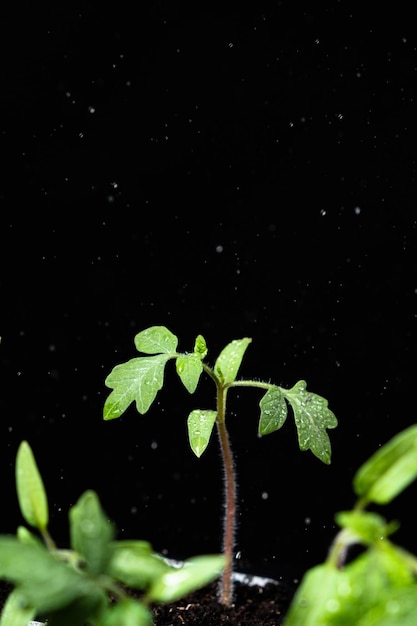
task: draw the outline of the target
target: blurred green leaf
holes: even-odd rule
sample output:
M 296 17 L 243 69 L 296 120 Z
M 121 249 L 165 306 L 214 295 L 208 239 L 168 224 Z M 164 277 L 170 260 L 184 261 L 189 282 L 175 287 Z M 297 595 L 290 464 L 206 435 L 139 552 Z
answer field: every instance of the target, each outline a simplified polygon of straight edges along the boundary
M 308 571 L 296 592 L 284 622 L 284 626 L 380 626 L 380 620 L 384 619 L 385 626 L 399 626 L 401 621 L 388 621 L 403 609 L 395 602 L 390 602 L 406 589 L 412 591 L 415 599 L 417 586 L 407 558 L 388 541 L 382 541 L 370 547 L 342 569 L 338 569 L 329 561 Z
M 349 529 L 363 544 L 371 544 L 386 538 L 398 529 L 398 524 L 394 522 L 388 524 L 384 518 L 376 513 L 364 511 L 344 511 L 336 514 L 335 519 L 341 528 Z
M 92 593 L 95 587 L 86 577 L 57 558 L 42 545 L 27 544 L 12 536 L 0 535 L 0 577 L 19 588 L 20 597 L 24 598 L 27 605 L 36 608 L 38 612 L 45 612 L 64 607 L 76 599 Z
M 353 483 L 355 493 L 366 503 L 371 502 L 379 504 L 385 504 L 389 502 L 408 486 L 417 476 L 417 425 L 413 425 L 397 434 L 381 448 L 376 451 L 359 469 L 354 476 Z
M 99 626 L 152 626 L 153 621 L 151 612 L 142 604 L 132 599 L 124 599 L 115 605 L 107 608 L 100 617 Z
M 29 622 L 35 618 L 37 610 L 32 607 L 28 606 L 26 599 L 23 597 L 18 589 L 13 589 L 7 598 L 2 607 L 0 619 L 0 626 L 28 626 Z
M 185 596 L 195 590 L 203 587 L 217 578 L 223 570 L 225 565 L 225 557 L 222 555 L 208 555 L 190 558 L 186 561 L 178 568 L 172 568 L 153 583 L 149 591 L 148 596 L 151 601 L 158 602 L 173 602 Z
M 251 338 L 244 338 L 239 340 L 235 340 L 228 344 L 222 351 L 217 359 L 214 367 L 214 371 L 216 375 L 223 384 L 228 384 L 233 382 L 236 378 L 237 373 L 242 361 L 245 352 L 248 346 L 252 342 Z
M 82 555 L 87 563 L 87 571 L 94 576 L 104 573 L 111 554 L 110 543 L 113 538 L 114 532 L 114 528 L 105 515 L 101 507 L 98 497 L 94 491 L 89 490 L 84 493 L 70 510 L 69 514 L 70 524 L 71 546 L 79 555 Z
M 29 543 L 37 545 L 43 545 L 43 543 L 38 536 L 37 536 L 31 532 L 24 526 L 18 526 L 16 535 L 21 542 L 25 543 Z
M 34 455 L 28 441 L 22 441 L 18 449 L 16 460 L 16 487 L 19 504 L 23 517 L 27 523 L 43 532 L 47 529 L 49 517 L 47 497 L 43 482 Z
M 331 463 L 331 447 L 329 438 L 326 429 L 337 427 L 337 420 L 334 414 L 328 407 L 328 401 L 324 398 L 314 393 L 308 392 L 306 388 L 306 382 L 302 380 L 293 385 L 295 386 L 289 390 L 280 389 L 284 396 L 288 401 L 293 409 L 295 421 L 298 433 L 298 438 L 300 450 L 304 451 L 310 449 L 317 458 L 327 464 Z
M 402 588 L 396 588 L 388 590 L 380 598 L 380 602 L 376 603 L 366 614 L 358 616 L 355 626 L 415 626 L 417 623 L 417 588 L 415 585 Z
M 167 572 L 171 569 L 167 562 L 158 555 L 153 552 L 149 544 L 143 542 L 121 541 L 117 541 L 111 543 L 111 557 L 108 568 L 108 574 L 124 584 L 137 589 L 145 590 L 157 579 L 163 574 Z
M 312 568 L 307 571 L 296 591 L 284 621 L 284 626 L 330 626 L 331 622 L 328 621 L 328 614 L 327 607 L 335 606 L 337 594 L 337 589 L 343 579 L 343 574 L 330 563 L 325 563 Z
M 288 411 L 286 402 L 279 387 L 275 386 L 270 388 L 262 398 L 259 404 L 261 410 L 261 414 L 258 427 L 258 435 L 267 435 L 281 428 L 286 420 Z
M 62 608 L 48 613 L 46 622 L 47 626 L 84 626 L 96 624 L 100 625 L 99 616 L 109 605 L 107 596 L 98 584 L 96 587 L 91 587 L 86 595 L 76 599 L 68 605 Z
M 216 411 L 208 410 L 194 410 L 189 414 L 187 422 L 189 442 L 192 450 L 197 457 L 201 456 L 207 447 L 210 440 L 211 435 L 216 419 L 217 414 Z

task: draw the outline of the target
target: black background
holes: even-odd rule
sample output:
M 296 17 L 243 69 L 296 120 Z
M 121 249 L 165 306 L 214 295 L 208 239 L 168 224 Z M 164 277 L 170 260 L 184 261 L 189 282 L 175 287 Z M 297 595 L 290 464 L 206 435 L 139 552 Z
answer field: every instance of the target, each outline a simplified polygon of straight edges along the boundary
M 165 325 L 180 338 L 179 350 L 191 350 L 197 333 L 207 338 L 210 364 L 229 340 L 252 336 L 240 373 L 243 378 L 261 378 L 287 387 L 304 378 L 311 390 L 326 397 L 340 424 L 331 435 L 334 460 L 326 467 L 308 452 L 298 452 L 294 425 L 289 419 L 282 431 L 258 440 L 257 427 L 259 394 L 251 389 L 230 395 L 229 422 L 239 480 L 240 509 L 237 542 L 242 568 L 276 576 L 298 575 L 324 558 L 335 531 L 333 513 L 354 504 L 351 482 L 355 469 L 382 443 L 415 420 L 416 164 L 417 41 L 412 16 L 400 5 L 395 15 L 357 2 L 292 3 L 284 2 L 208 5 L 157 1 L 141 5 L 88 3 L 23 7 L 3 15 L 1 113 L 1 309 L 0 313 L 2 530 L 11 533 L 21 521 L 14 490 L 14 460 L 19 441 L 27 438 L 34 450 L 49 493 L 52 535 L 67 544 L 67 511 L 86 488 L 95 488 L 121 536 L 147 538 L 158 549 L 178 558 L 220 549 L 222 501 L 221 471 L 216 438 L 200 460 L 194 459 L 186 441 L 185 419 L 192 408 L 213 408 L 214 389 L 203 379 L 194 397 L 188 395 L 168 365 L 165 387 L 147 416 L 138 416 L 133 408 L 120 420 L 103 423 L 102 407 L 108 392 L 103 381 L 114 365 L 136 356 L 133 335 L 151 325 Z M 402 520 L 398 538 L 417 551 L 411 507 L 416 492 L 412 486 L 384 512 Z

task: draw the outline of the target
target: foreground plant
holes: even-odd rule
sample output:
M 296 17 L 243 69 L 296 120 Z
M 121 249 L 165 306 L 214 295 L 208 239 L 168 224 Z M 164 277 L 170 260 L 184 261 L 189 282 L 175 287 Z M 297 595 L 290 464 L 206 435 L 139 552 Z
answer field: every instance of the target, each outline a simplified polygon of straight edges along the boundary
M 307 390 L 305 381 L 299 381 L 289 390 L 273 384 L 254 380 L 235 380 L 245 352 L 252 339 L 246 338 L 232 341 L 221 352 L 212 368 L 204 361 L 208 351 L 204 338 L 200 335 L 196 338 L 193 353 L 177 353 L 178 338 L 164 326 L 153 326 L 137 334 L 134 339 L 136 350 L 148 356 L 140 356 L 115 366 L 104 382 L 112 391 L 106 399 L 103 414 L 105 421 L 120 417 L 134 401 L 139 414 L 146 414 L 163 384 L 165 366 L 169 360 L 175 360 L 176 371 L 181 381 L 189 393 L 194 393 L 203 372 L 214 382 L 216 390 L 216 410 L 196 409 L 188 415 L 188 435 L 191 448 L 196 456 L 200 457 L 208 446 L 215 424 L 218 433 L 224 471 L 225 493 L 223 548 L 226 563 L 222 577 L 219 595 L 220 602 L 227 606 L 231 606 L 233 595 L 233 561 L 236 509 L 236 478 L 232 450 L 226 423 L 226 403 L 228 392 L 231 388 L 256 388 L 264 392 L 259 404 L 260 416 L 258 427 L 258 435 L 267 435 L 281 428 L 286 420 L 288 412 L 287 404 L 291 405 L 297 430 L 300 450 L 309 450 L 324 463 L 329 464 L 331 460 L 331 447 L 326 429 L 337 427 L 337 420 L 324 398 Z
M 334 541 L 325 562 L 313 568 L 306 573 L 295 595 L 283 626 L 415 626 L 417 622 L 417 557 L 391 542 L 389 538 L 398 528 L 398 522 L 387 522 L 379 513 L 364 510 L 371 505 L 384 505 L 389 503 L 413 481 L 417 478 L 417 425 L 413 425 L 395 436 L 360 467 L 353 479 L 353 489 L 359 499 L 352 511 L 341 512 L 336 515 L 336 521 L 341 528 Z M 349 559 L 349 552 L 353 545 L 360 554 L 354 559 Z
M 159 555 L 154 553 L 149 542 L 132 540 L 116 541 L 114 528 L 102 509 L 95 491 L 86 491 L 69 511 L 71 549 L 58 549 L 48 530 L 48 502 L 43 482 L 29 444 L 24 440 L 19 447 L 16 460 L 16 486 L 21 513 L 28 525 L 37 530 L 36 534 L 23 526 L 18 528 L 17 536 L 0 535 L 0 577 L 12 585 L 12 589 L 4 606 L 0 618 L 0 626 L 27 626 L 30 621 L 36 618 L 47 621 L 48 626 L 115 626 L 151 626 L 153 622 L 149 604 L 175 601 L 218 577 L 224 565 L 224 555 L 208 555 L 191 558 L 179 568 L 172 567 Z M 133 598 L 132 590 L 139 590 L 138 599 Z

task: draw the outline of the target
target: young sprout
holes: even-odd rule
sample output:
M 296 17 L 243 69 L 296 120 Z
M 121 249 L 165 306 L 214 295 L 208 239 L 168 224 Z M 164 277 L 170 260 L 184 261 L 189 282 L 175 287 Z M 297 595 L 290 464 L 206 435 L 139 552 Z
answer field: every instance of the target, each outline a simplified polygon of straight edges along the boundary
M 0 577 L 13 587 L 0 611 L 0 626 L 23 626 L 46 623 L 50 626 L 83 625 L 152 626 L 153 621 L 149 604 L 174 602 L 218 578 L 226 562 L 222 554 L 203 555 L 190 558 L 179 567 L 174 567 L 153 550 L 148 542 L 141 540 L 115 540 L 116 530 L 104 511 L 95 491 L 87 490 L 69 510 L 70 548 L 58 550 L 48 531 L 48 505 L 45 487 L 30 445 L 25 440 L 20 443 L 16 458 L 16 487 L 21 513 L 30 530 L 25 526 L 19 526 L 16 536 L 0 534 Z M 139 600 L 127 592 L 127 587 L 142 591 Z M 33 622 L 36 617 L 43 618 L 42 622 Z
M 335 520 L 340 528 L 334 540 L 324 563 L 314 566 L 304 576 L 296 592 L 284 621 L 285 626 L 328 626 L 338 624 L 353 624 L 361 626 L 404 626 L 417 624 L 417 556 L 391 542 L 391 535 L 400 527 L 397 521 L 389 522 L 377 512 L 365 510 L 370 506 L 377 507 L 389 504 L 417 478 L 417 425 L 412 425 L 396 435 L 370 457 L 356 472 L 353 479 L 353 487 L 357 500 L 353 510 L 340 512 L 335 515 Z M 347 559 L 351 546 L 356 546 L 357 558 Z
M 259 436 L 269 434 L 281 428 L 287 417 L 289 403 L 292 409 L 298 434 L 298 442 L 301 450 L 310 450 L 319 459 L 328 465 L 331 460 L 331 446 L 326 430 L 337 427 L 337 420 L 324 398 L 307 390 L 306 382 L 301 380 L 288 390 L 274 384 L 252 380 L 236 380 L 243 357 L 252 339 L 246 337 L 232 341 L 222 350 L 212 368 L 205 361 L 208 352 L 205 340 L 201 335 L 197 336 L 193 351 L 188 353 L 177 352 L 178 338 L 164 326 L 153 326 L 137 334 L 134 339 L 136 349 L 143 355 L 115 366 L 104 382 L 112 390 L 104 404 L 103 416 L 106 421 L 120 417 L 132 403 L 136 404 L 137 411 L 142 415 L 148 411 L 163 383 L 165 367 L 169 360 L 174 360 L 178 376 L 189 393 L 194 394 L 203 371 L 213 382 L 216 389 L 216 405 L 214 410 L 200 409 L 193 410 L 188 417 L 188 435 L 190 447 L 196 456 L 200 457 L 208 446 L 214 427 L 217 429 L 224 471 L 225 493 L 223 548 L 226 564 L 221 580 L 219 599 L 222 604 L 230 607 L 233 597 L 233 561 L 237 500 L 236 491 L 236 477 L 232 449 L 226 422 L 227 395 L 230 389 L 246 387 L 260 389 L 263 393 L 259 404 L 260 416 L 258 427 Z

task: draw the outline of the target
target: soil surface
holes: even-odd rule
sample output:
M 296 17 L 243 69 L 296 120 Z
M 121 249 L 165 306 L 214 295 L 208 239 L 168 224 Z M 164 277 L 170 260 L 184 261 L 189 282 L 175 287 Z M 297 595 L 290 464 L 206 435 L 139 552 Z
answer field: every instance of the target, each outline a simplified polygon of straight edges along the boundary
M 229 608 L 220 605 L 217 599 L 217 583 L 214 584 L 191 594 L 180 602 L 173 605 L 167 604 L 154 607 L 154 626 L 218 626 L 222 624 L 233 626 L 277 626 L 283 623 L 284 617 L 296 589 L 288 587 L 281 583 L 269 583 L 264 586 L 250 585 L 243 583 L 235 583 L 235 590 L 234 605 Z
M 211 585 L 190 594 L 180 601 L 173 604 L 159 604 L 151 607 L 154 617 L 153 626 L 219 626 L 223 624 L 230 626 L 277 626 L 281 625 L 295 591 L 293 587 L 287 586 L 283 583 L 270 583 L 259 585 L 236 582 L 234 588 L 234 602 L 230 609 L 219 604 L 217 597 L 218 583 L 216 582 Z M 2 607 L 11 587 L 0 580 L 0 608 Z

